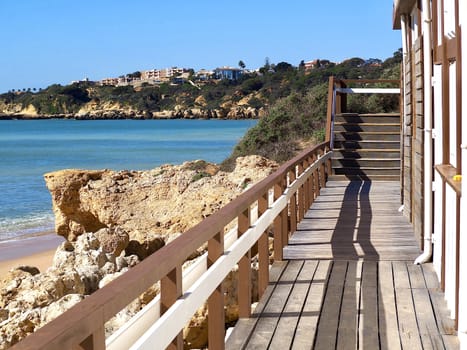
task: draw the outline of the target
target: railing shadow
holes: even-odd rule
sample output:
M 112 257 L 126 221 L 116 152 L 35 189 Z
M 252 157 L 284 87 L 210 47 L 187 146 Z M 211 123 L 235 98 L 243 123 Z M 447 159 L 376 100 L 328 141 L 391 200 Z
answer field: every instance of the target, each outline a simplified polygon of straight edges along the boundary
M 379 254 L 371 242 L 371 227 L 373 215 L 370 200 L 371 181 L 350 181 L 345 190 L 343 197 L 339 215 L 334 228 L 331 240 L 331 247 L 333 259 L 342 258 L 352 260 L 364 259 L 379 260 Z
M 371 348 L 379 343 L 378 330 L 378 317 L 385 311 L 382 309 L 378 310 L 377 289 L 378 291 L 377 263 L 372 261 L 379 261 L 379 254 L 371 241 L 371 234 L 373 218 L 373 212 L 370 200 L 370 193 L 372 185 L 372 181 L 351 181 L 345 189 L 340 210 L 331 240 L 332 255 L 334 260 L 349 260 L 342 288 L 341 310 L 339 316 L 339 326 L 340 331 L 336 340 L 337 349 L 346 343 L 355 344 L 356 348 L 360 346 Z

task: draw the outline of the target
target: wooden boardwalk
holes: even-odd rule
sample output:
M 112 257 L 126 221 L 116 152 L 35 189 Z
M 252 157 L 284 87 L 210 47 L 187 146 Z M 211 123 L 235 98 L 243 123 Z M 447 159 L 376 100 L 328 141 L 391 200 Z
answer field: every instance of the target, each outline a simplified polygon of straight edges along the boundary
M 240 319 L 227 342 L 226 349 L 448 349 L 459 348 L 457 337 L 453 335 L 454 323 L 449 319 L 444 300 L 431 264 L 421 266 L 413 265 L 413 261 L 420 252 L 413 237 L 411 226 L 398 211 L 399 203 L 399 182 L 330 182 L 313 204 L 284 251 L 285 260 L 274 264 L 271 270 L 271 281 L 269 286 L 250 319 Z

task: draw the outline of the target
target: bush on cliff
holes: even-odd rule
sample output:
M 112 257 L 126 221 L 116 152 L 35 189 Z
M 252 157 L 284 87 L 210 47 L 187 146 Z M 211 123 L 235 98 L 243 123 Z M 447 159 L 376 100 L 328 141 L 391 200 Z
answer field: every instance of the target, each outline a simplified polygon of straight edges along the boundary
M 321 84 L 311 89 L 304 94 L 295 92 L 284 98 L 278 100 L 274 105 L 270 107 L 267 113 L 254 127 L 250 129 L 235 147 L 232 154 L 223 162 L 222 166 L 226 169 L 230 169 L 237 157 L 255 154 L 260 155 L 279 162 L 283 162 L 293 157 L 300 148 L 303 143 L 320 142 L 324 139 L 324 127 L 326 116 L 327 84 Z

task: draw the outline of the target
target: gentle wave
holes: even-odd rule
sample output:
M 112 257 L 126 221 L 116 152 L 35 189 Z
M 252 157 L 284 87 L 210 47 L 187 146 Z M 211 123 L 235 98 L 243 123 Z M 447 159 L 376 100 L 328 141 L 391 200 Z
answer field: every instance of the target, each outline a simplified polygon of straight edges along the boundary
M 41 214 L 36 214 L 24 217 L 16 218 L 8 218 L 0 219 L 0 241 L 16 239 L 54 230 L 54 216 L 50 213 L 43 213 Z

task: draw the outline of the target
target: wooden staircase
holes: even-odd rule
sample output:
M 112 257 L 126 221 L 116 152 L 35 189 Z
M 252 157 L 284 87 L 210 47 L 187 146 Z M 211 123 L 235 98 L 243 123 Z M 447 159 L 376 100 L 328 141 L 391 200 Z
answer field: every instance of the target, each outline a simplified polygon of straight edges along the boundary
M 395 180 L 400 180 L 400 114 L 365 114 L 343 113 L 335 115 L 333 137 L 334 135 L 334 145 L 332 161 L 333 174 L 331 179 L 336 180 L 348 179 L 355 180 L 370 180 L 374 181 Z

